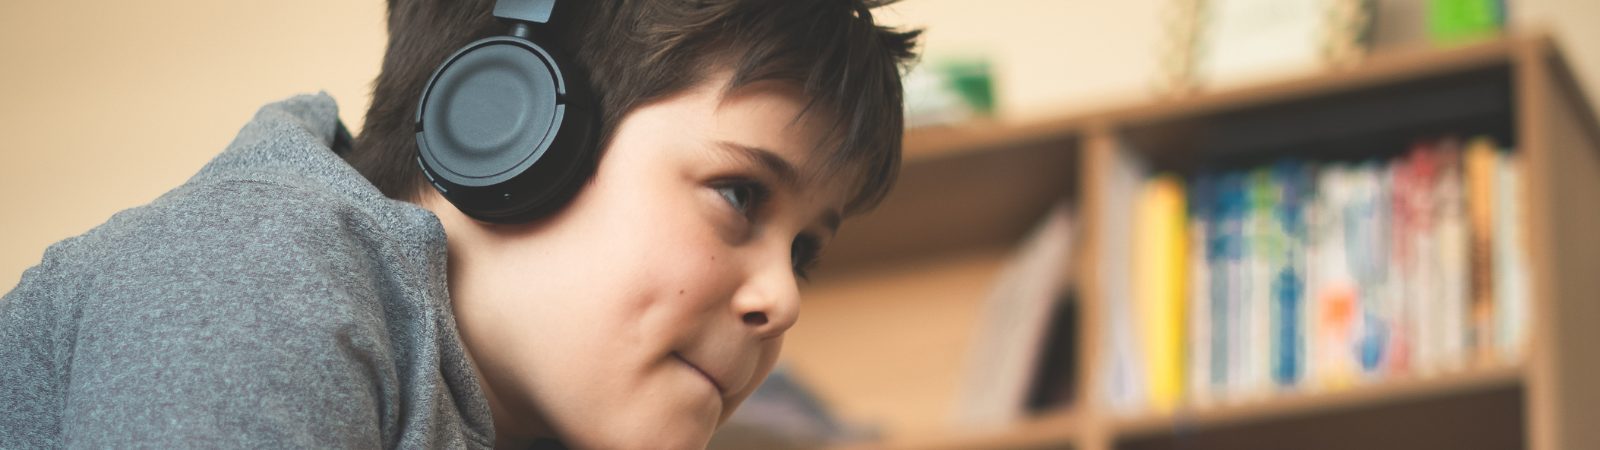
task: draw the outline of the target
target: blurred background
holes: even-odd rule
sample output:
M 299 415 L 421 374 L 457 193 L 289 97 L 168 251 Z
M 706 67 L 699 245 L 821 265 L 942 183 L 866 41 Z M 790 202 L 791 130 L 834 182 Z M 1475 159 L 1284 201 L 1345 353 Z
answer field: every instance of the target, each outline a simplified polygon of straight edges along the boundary
M 1592 107 L 1600 97 L 1600 0 L 906 0 L 878 12 L 880 23 L 925 29 L 922 62 L 907 77 L 909 124 L 906 167 L 897 191 L 879 211 L 846 227 L 805 294 L 804 320 L 791 332 L 783 368 L 714 444 L 722 448 L 892 447 L 896 448 L 1600 448 L 1600 434 L 1578 425 L 1600 417 L 1599 356 L 1574 344 L 1600 338 L 1578 324 L 1600 318 L 1594 298 L 1600 250 L 1585 230 L 1600 225 L 1600 166 Z M 260 105 L 300 93 L 326 91 L 339 101 L 344 122 L 358 131 L 384 47 L 384 2 L 147 0 L 142 2 L 18 1 L 0 3 L 0 129 L 7 138 L 0 188 L 0 286 L 11 287 L 49 244 L 84 231 L 181 183 L 221 150 Z

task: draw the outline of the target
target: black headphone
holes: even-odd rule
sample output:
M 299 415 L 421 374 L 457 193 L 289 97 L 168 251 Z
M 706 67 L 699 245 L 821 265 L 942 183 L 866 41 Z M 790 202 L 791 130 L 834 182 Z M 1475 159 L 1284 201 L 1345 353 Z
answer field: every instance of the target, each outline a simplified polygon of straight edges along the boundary
M 512 22 L 510 34 L 474 41 L 450 56 L 435 72 L 422 93 L 415 120 L 420 165 L 429 182 L 460 211 L 475 219 L 499 223 L 527 222 L 553 212 L 570 200 L 594 169 L 598 111 L 581 70 L 551 46 L 536 44 L 531 25 L 549 23 L 556 0 L 497 0 L 493 16 Z

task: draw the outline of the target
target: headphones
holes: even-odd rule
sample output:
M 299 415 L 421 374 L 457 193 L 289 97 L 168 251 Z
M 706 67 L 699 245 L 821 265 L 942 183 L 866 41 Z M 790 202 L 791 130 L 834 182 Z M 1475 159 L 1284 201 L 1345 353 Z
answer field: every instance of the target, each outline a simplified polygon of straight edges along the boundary
M 423 91 L 415 116 L 418 162 L 431 185 L 463 213 L 478 220 L 499 223 L 521 223 L 537 219 L 562 207 L 573 197 L 595 167 L 598 114 L 582 71 L 553 47 L 540 45 L 530 26 L 549 23 L 556 0 L 496 0 L 493 16 L 513 23 L 509 34 L 477 40 L 458 50 L 436 70 Z

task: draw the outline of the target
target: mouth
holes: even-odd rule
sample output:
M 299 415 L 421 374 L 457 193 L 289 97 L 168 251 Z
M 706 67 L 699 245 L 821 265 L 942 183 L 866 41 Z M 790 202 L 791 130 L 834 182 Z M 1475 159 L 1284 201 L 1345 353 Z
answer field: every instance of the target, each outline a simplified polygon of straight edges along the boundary
M 673 352 L 671 355 L 697 372 L 710 383 L 719 395 L 725 395 L 725 388 L 709 373 L 689 360 L 679 353 Z

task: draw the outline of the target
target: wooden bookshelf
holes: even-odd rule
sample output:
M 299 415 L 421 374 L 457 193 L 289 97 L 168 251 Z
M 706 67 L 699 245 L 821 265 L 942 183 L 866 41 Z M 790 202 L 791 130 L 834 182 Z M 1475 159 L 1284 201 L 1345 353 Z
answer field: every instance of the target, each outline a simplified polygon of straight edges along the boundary
M 1324 439 L 1293 448 L 1527 448 L 1538 450 L 1600 448 L 1600 388 L 1600 327 L 1587 322 L 1600 319 L 1600 238 L 1592 234 L 1600 228 L 1600 126 L 1554 42 L 1543 33 L 1526 33 L 1453 49 L 1420 49 L 1376 55 L 1361 65 L 1276 82 L 1020 124 L 985 123 L 909 132 L 901 183 L 879 210 L 847 223 L 805 293 L 804 317 L 785 348 L 790 366 L 848 420 L 879 426 L 886 439 L 849 448 L 939 449 L 1070 448 L 1093 450 L 1160 448 L 1285 448 L 1263 440 L 1323 436 L 1348 426 L 1368 430 L 1362 437 Z M 1134 160 L 1152 169 L 1187 173 L 1207 164 L 1243 164 L 1288 156 L 1322 159 L 1354 158 L 1343 149 L 1405 148 L 1415 138 L 1444 133 L 1489 134 L 1514 145 L 1524 160 L 1523 213 L 1532 275 L 1531 345 L 1521 358 L 1428 376 L 1404 376 L 1332 391 L 1286 392 L 1237 403 L 1184 406 L 1173 412 L 1126 415 L 1111 412 L 1099 397 L 1098 355 L 1106 329 L 1096 320 L 1110 295 L 1097 263 L 1114 259 L 1101 218 L 1117 207 L 1109 174 L 1124 160 Z M 1081 316 L 1076 400 L 1070 407 L 1007 425 L 984 429 L 949 429 L 962 365 L 986 293 L 1015 243 L 1054 203 L 1075 203 L 1081 231 L 1074 272 L 1061 275 L 1078 286 Z
M 1376 381 L 1361 385 L 1322 392 L 1283 392 L 1253 400 L 1244 400 L 1236 403 L 1187 407 L 1171 413 L 1149 413 L 1139 416 L 1114 418 L 1110 422 L 1115 435 L 1123 438 L 1175 433 L 1191 429 L 1204 429 L 1274 421 L 1292 417 L 1314 416 L 1372 406 L 1381 406 L 1437 397 L 1444 397 L 1518 386 L 1522 383 L 1523 372 L 1515 366 L 1481 368 L 1427 377 L 1405 377 Z
M 1367 408 L 1378 408 L 1426 399 L 1464 395 L 1519 387 L 1524 378 L 1523 370 L 1514 366 L 1498 366 L 1422 378 L 1412 377 L 1388 380 L 1322 392 L 1289 392 L 1234 403 L 1186 407 L 1172 412 L 1110 417 L 1104 424 L 1118 439 L 1130 439 L 1225 427 L 1266 423 L 1292 418 L 1314 418 L 1318 416 Z M 887 449 L 908 448 L 931 449 L 1052 448 L 1079 440 L 1085 425 L 1077 411 L 1068 410 L 1029 419 L 1004 429 L 990 430 L 970 430 L 963 433 L 941 433 L 845 447 L 851 449 Z

